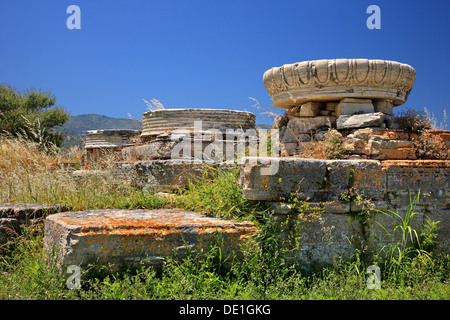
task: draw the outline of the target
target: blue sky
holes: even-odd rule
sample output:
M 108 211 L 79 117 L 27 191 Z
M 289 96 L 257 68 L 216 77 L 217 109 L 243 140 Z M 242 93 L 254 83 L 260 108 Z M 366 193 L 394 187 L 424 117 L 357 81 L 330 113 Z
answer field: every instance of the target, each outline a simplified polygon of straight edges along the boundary
M 271 105 L 271 99 L 264 87 L 262 79 L 263 73 L 272 67 L 299 61 L 329 58 L 373 58 L 399 61 L 413 66 L 417 73 L 416 82 L 404 107 L 419 109 L 426 107 L 441 118 L 444 107 L 450 112 L 450 43 L 450 1 L 386 1 L 374 0 L 320 1 L 211 0 L 207 1 L 97 0 L 44 0 L 38 1 L 0 0 L 0 83 L 7 83 L 20 89 L 41 88 L 46 91 L 50 90 L 57 96 L 57 104 L 63 106 L 73 115 L 96 113 L 114 117 L 127 117 L 140 118 L 147 108 L 142 99 L 158 99 L 167 108 L 203 108 L 243 110 L 259 113 L 250 97 L 256 98 L 267 110 Z M 370 30 L 366 27 L 367 7 L 374 4 L 381 8 L 381 30 Z M 68 5 L 79 5 L 81 12 L 81 30 L 69 30 L 66 25 Z M 258 116 L 257 123 L 269 123 L 268 119 Z

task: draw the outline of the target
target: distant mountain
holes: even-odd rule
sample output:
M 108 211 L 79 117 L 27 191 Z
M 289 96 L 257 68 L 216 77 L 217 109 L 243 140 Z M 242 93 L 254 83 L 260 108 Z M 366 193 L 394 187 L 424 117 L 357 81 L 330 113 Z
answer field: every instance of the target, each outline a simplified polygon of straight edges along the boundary
M 142 130 L 142 119 L 114 118 L 96 114 L 83 114 L 85 115 L 71 116 L 70 118 L 63 126 L 57 129 L 57 131 L 62 132 L 65 137 L 63 144 L 63 148 L 69 148 L 76 145 L 83 147 L 85 138 L 85 132 L 89 130 L 106 129 L 125 129 Z
M 62 126 L 62 129 L 68 132 L 84 135 L 87 130 L 108 129 L 134 129 L 139 130 L 142 128 L 142 124 L 141 119 L 115 118 L 105 116 L 96 114 L 86 114 L 82 115 L 76 116 L 71 116 L 69 120 Z

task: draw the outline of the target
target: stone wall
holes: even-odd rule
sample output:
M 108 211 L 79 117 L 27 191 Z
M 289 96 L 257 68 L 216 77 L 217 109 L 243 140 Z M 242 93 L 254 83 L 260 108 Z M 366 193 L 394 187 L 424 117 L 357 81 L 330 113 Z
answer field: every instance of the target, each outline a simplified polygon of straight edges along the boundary
M 48 215 L 69 210 L 68 206 L 60 205 L 49 205 L 33 203 L 0 203 L 0 256 L 4 253 L 5 244 L 6 244 L 22 233 L 21 225 L 35 225 L 43 222 L 44 217 Z
M 391 210 L 404 216 L 410 205 L 410 199 L 421 193 L 414 209 L 422 215 L 415 215 L 410 225 L 417 230 L 422 229 L 427 219 L 434 221 L 440 221 L 438 235 L 439 250 L 449 250 L 450 242 L 450 161 L 419 160 L 387 161 L 367 160 L 325 160 L 290 158 L 279 158 L 279 171 L 274 175 L 261 175 L 261 170 L 266 167 L 267 160 L 246 158 L 242 167 L 241 176 L 244 197 L 250 200 L 260 200 L 272 202 L 275 215 L 285 220 L 302 217 L 302 222 L 294 224 L 301 243 L 295 251 L 295 257 L 307 265 L 314 263 L 331 263 L 339 255 L 352 255 L 355 249 L 372 251 L 379 249 L 382 245 L 392 243 L 380 225 L 392 231 L 395 225 L 390 216 L 368 209 L 372 206 L 384 212 Z M 364 207 L 370 211 L 370 219 L 361 214 Z M 303 205 L 295 204 L 294 198 L 305 201 Z M 301 211 L 307 215 L 297 215 Z M 295 206 L 301 210 L 294 210 Z

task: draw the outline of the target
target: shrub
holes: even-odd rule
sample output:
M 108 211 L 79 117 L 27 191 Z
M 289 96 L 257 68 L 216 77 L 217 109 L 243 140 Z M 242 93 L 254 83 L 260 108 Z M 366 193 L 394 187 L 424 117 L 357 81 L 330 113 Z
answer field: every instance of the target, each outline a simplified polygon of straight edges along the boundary
M 417 111 L 409 108 L 405 110 L 400 112 L 395 117 L 395 122 L 399 125 L 400 129 L 410 132 L 419 132 L 425 129 L 431 128 L 431 123 L 424 111 Z
M 414 145 L 416 150 L 416 154 L 417 158 L 422 159 L 429 159 L 450 160 L 450 153 L 445 143 L 442 138 L 438 135 L 433 134 L 428 130 L 424 130 L 414 141 Z
M 286 112 L 281 115 L 279 115 L 275 118 L 274 123 L 274 127 L 278 128 L 280 130 L 285 127 L 287 127 L 287 125 L 289 121 L 290 120 L 288 116 L 288 112 Z
M 0 84 L 0 134 L 15 137 L 21 137 L 36 142 L 41 150 L 52 151 L 57 147 L 61 146 L 64 138 L 62 134 L 52 130 L 62 125 L 69 119 L 69 114 L 61 107 L 55 106 L 56 102 L 56 98 L 52 93 L 34 89 L 22 91 L 5 84 Z
M 330 159 L 343 159 L 347 158 L 348 154 L 344 147 L 344 139 L 342 135 L 336 130 L 330 130 L 324 135 L 325 141 L 325 153 L 327 158 Z

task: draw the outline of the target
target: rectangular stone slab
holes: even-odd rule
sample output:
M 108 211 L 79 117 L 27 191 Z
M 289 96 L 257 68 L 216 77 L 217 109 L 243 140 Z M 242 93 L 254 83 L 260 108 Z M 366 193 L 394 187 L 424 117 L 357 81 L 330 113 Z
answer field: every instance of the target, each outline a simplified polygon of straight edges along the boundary
M 84 266 L 93 263 L 100 265 L 113 264 L 113 270 L 122 266 L 133 266 L 141 261 L 156 265 L 162 263 L 164 258 L 184 251 L 188 248 L 201 249 L 207 250 L 215 239 L 220 239 L 223 257 L 238 249 L 239 242 L 244 239 L 255 235 L 257 230 L 251 222 L 241 223 L 207 217 L 194 212 L 175 209 L 141 210 L 104 209 L 97 210 L 62 213 L 49 216 L 45 221 L 44 246 L 47 250 L 55 252 L 59 266 L 67 266 L 71 265 Z

